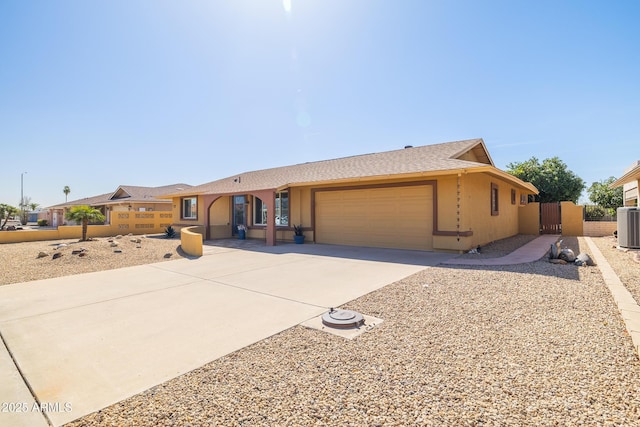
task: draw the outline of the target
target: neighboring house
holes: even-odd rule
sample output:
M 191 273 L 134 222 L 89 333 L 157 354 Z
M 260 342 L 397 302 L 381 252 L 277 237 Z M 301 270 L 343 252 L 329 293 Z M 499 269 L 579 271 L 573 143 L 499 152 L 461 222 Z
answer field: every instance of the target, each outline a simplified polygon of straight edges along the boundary
M 267 245 L 274 245 L 277 240 L 293 240 L 293 226 L 302 224 L 307 241 L 332 244 L 427 250 L 465 250 L 519 233 L 519 208 L 527 203 L 527 196 L 539 193 L 534 186 L 496 168 L 481 138 L 398 150 L 247 172 L 162 196 L 172 199 L 174 224 L 178 228 L 198 226 L 206 239 L 229 238 L 236 234 L 238 225 L 247 226 L 247 237 L 265 239 Z
M 623 186 L 623 194 L 624 206 L 638 206 L 640 179 L 640 159 L 626 169 L 625 170 L 623 176 L 611 184 L 611 188 Z
M 115 192 L 100 195 L 67 202 L 49 207 L 39 214 L 38 219 L 46 219 L 49 225 L 54 226 L 63 225 L 65 222 L 65 214 L 71 207 L 85 205 L 98 209 L 106 217 L 105 224 L 111 223 L 111 213 L 119 211 L 172 211 L 171 201 L 169 200 L 158 198 L 158 196 L 171 192 L 180 191 L 192 187 L 187 184 L 173 184 L 168 186 L 154 187 L 131 186 L 123 185 L 118 187 Z

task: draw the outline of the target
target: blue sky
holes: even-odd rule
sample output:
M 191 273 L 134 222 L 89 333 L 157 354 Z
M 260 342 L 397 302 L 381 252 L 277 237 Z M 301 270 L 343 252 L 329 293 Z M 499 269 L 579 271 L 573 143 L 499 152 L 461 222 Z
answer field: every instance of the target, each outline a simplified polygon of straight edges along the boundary
M 469 138 L 483 138 L 497 167 L 504 169 L 508 163 L 558 156 L 588 184 L 613 176 L 619 177 L 625 168 L 640 157 L 640 1 L 610 1 L 250 0 L 171 1 L 157 0 L 72 1 L 0 0 L 0 139 L 4 159 L 0 174 L 0 202 L 18 206 L 23 172 L 24 195 L 43 207 L 64 202 L 63 186 L 71 187 L 70 200 L 111 192 L 119 185 L 158 186 L 181 182 L 196 185 L 245 171 Z

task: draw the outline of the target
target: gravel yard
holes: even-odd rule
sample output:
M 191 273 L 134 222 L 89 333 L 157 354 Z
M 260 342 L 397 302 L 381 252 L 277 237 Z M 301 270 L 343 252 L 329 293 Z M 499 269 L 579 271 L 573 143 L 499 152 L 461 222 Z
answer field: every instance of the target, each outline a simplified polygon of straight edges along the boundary
M 622 250 L 617 248 L 617 239 L 611 235 L 610 237 L 592 238 L 613 269 L 637 302 L 640 302 L 640 250 Z
M 128 235 L 111 238 L 98 238 L 90 241 L 80 242 L 76 239 L 53 241 L 46 241 L 0 244 L 0 257 L 3 261 L 3 270 L 0 279 L 0 285 L 65 276 L 66 275 L 91 272 L 171 260 L 185 255 L 179 249 L 180 242 L 179 238 L 167 239 L 162 235 L 140 236 L 132 236 Z M 79 250 L 85 248 L 85 256 L 73 255 L 73 250 Z M 58 259 L 52 259 L 55 253 L 62 254 Z M 117 243 L 117 247 L 112 247 L 110 240 Z M 47 255 L 39 258 L 40 251 Z M 165 259 L 166 254 L 172 255 Z M 135 243 L 139 239 L 141 243 Z
M 73 426 L 145 426 L 222 425 L 227 426 L 328 425 L 378 426 L 449 425 L 640 425 L 640 364 L 612 298 L 597 267 L 549 264 L 544 258 L 538 262 L 506 267 L 436 267 L 427 269 L 349 303 L 345 308 L 384 319 L 383 323 L 353 340 L 298 326 L 212 362 L 200 368 L 69 424 Z M 462 255 L 501 256 L 527 239 L 519 236 L 483 247 L 480 254 Z M 629 255 L 601 249 L 616 271 L 637 267 L 636 262 L 615 264 Z M 562 244 L 578 253 L 589 251 L 583 238 L 569 238 Z M 621 280 L 631 284 L 639 277 L 637 269 Z M 605 239 L 594 239 L 601 248 L 610 244 Z

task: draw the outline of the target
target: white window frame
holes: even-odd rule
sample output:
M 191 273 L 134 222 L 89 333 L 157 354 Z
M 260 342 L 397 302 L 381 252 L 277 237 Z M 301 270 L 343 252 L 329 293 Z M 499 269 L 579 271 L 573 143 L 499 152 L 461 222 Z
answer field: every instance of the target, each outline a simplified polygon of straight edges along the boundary
M 288 191 L 282 191 L 277 193 L 275 199 L 276 221 L 276 226 L 289 226 L 289 196 Z M 266 204 L 259 198 L 254 196 L 253 211 L 253 225 L 260 226 L 266 226 L 267 224 L 268 213 Z M 285 197 L 287 201 L 286 212 L 283 212 L 282 206 L 282 202 Z

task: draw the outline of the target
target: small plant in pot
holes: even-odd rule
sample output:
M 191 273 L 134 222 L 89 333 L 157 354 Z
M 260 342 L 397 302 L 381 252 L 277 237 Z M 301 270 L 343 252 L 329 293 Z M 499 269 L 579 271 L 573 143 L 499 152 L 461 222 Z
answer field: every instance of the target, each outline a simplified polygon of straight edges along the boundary
M 304 243 L 304 239 L 305 237 L 303 233 L 303 230 L 302 225 L 295 225 L 293 226 L 294 230 L 294 242 L 298 244 L 300 244 Z

